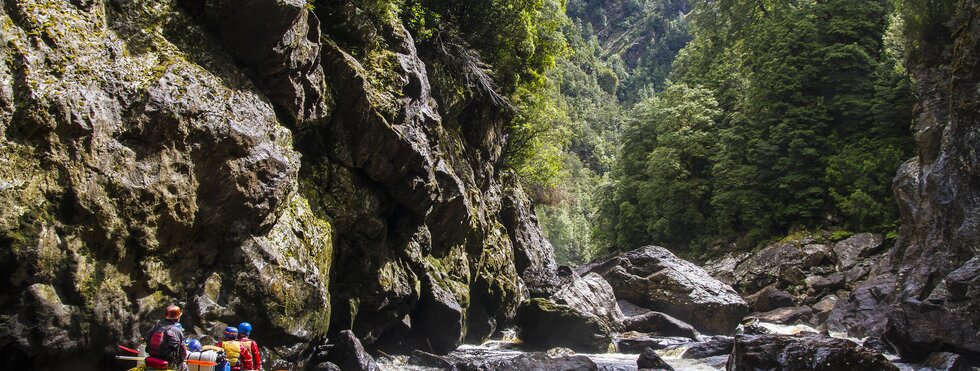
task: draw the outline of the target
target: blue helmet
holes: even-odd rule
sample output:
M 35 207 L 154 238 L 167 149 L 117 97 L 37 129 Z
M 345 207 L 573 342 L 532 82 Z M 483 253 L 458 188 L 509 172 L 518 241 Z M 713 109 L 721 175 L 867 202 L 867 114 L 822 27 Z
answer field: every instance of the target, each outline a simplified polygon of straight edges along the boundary
M 232 327 L 228 326 L 224 331 L 223 334 L 224 334 L 224 338 L 227 339 L 232 340 L 237 339 L 238 334 L 238 330 L 236 327 Z
M 202 349 L 202 345 L 199 340 L 192 338 L 188 338 L 184 340 L 184 343 L 187 348 L 190 352 L 200 352 Z
M 244 335 L 248 335 L 250 334 L 252 330 L 252 325 L 247 322 L 243 322 L 239 324 L 237 328 L 240 334 Z

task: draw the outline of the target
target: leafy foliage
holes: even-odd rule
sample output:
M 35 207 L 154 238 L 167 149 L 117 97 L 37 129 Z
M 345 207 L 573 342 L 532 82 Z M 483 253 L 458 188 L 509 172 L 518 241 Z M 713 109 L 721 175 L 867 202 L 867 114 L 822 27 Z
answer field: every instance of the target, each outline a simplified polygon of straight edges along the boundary
M 911 155 L 909 128 L 914 103 L 909 78 L 895 61 L 901 50 L 885 45 L 887 23 L 896 21 L 882 0 L 831 0 L 816 2 L 724 0 L 699 3 L 691 17 L 694 40 L 679 53 L 668 89 L 639 105 L 636 129 L 627 130 L 614 195 L 601 209 L 609 221 L 601 234 L 606 241 L 623 249 L 652 242 L 696 249 L 726 241 L 745 246 L 795 229 L 837 225 L 853 230 L 888 230 L 894 227 L 898 214 L 890 193 L 890 180 L 901 161 Z M 700 140 L 700 127 L 710 128 L 709 139 Z M 694 117 L 713 117 L 693 126 Z M 670 137 L 671 128 L 688 128 Z M 684 115 L 669 115 L 682 110 Z

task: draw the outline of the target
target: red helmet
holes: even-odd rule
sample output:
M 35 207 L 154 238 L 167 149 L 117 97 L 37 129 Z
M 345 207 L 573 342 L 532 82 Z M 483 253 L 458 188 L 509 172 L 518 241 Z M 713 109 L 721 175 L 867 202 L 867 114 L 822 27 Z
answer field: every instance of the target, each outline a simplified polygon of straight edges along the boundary
M 176 305 L 169 305 L 165 310 L 165 318 L 168 319 L 179 319 L 182 313 L 180 307 Z

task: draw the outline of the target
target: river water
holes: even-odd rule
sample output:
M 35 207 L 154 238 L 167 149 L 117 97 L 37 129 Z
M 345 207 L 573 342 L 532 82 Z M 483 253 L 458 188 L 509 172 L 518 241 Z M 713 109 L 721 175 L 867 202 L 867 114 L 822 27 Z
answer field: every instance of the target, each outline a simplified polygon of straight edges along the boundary
M 517 343 L 513 336 L 505 336 L 504 340 L 492 340 L 480 345 L 462 345 L 448 356 L 465 360 L 479 360 L 483 361 L 511 359 L 524 353 L 516 349 Z M 690 344 L 656 351 L 661 358 L 677 370 L 704 371 L 724 370 L 728 355 L 700 359 L 684 359 L 680 357 Z M 576 353 L 589 357 L 599 366 L 599 370 L 612 371 L 636 371 L 638 354 L 609 353 L 599 354 L 590 354 Z M 392 356 L 379 358 L 379 366 L 386 371 L 422 371 L 439 370 L 434 368 L 422 367 L 408 364 L 408 356 Z M 790 326 L 769 323 L 759 323 L 773 334 L 781 334 L 790 335 L 802 332 L 818 332 L 809 326 L 799 325 Z M 843 337 L 843 334 L 830 334 L 836 337 Z M 511 330 L 504 334 L 513 334 Z M 860 343 L 858 339 L 851 340 Z

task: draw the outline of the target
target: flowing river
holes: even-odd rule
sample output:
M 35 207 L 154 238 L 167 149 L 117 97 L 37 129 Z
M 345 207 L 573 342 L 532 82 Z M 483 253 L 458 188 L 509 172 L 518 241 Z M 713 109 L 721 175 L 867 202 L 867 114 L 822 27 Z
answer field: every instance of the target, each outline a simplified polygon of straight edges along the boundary
M 516 349 L 518 343 L 511 337 L 505 336 L 505 340 L 492 340 L 480 345 L 462 345 L 448 356 L 464 360 L 481 361 L 510 359 L 525 353 Z M 728 356 L 718 356 L 701 359 L 685 359 L 680 357 L 692 343 L 675 346 L 656 351 L 659 356 L 676 370 L 707 371 L 724 370 Z M 637 362 L 638 354 L 608 353 L 602 354 L 594 354 L 574 353 L 578 355 L 583 355 L 588 357 L 597 364 L 599 370 L 610 371 L 630 371 L 637 370 Z M 421 371 L 440 370 L 437 368 L 425 367 L 409 364 L 407 356 L 383 356 L 378 359 L 380 368 L 385 371 L 405 370 L 410 371 Z M 811 327 L 803 325 L 784 325 L 768 323 L 758 323 L 773 334 L 793 335 L 803 332 L 818 332 Z M 847 337 L 843 334 L 831 333 L 831 336 L 848 339 L 860 344 L 861 340 Z M 902 370 L 915 370 L 911 365 L 895 363 Z M 886 355 L 890 360 L 895 361 L 895 355 Z

